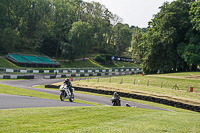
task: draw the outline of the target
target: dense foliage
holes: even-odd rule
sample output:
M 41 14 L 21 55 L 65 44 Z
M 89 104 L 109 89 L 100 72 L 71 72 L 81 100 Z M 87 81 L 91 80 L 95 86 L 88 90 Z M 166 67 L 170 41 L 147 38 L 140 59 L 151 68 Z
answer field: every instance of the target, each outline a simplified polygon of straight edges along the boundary
M 83 57 L 84 59 L 89 54 L 105 54 L 121 56 L 126 52 L 130 56 L 138 63 L 143 63 L 143 70 L 147 73 L 154 73 L 158 71 L 165 72 L 195 70 L 200 63 L 200 0 L 177 0 L 170 3 L 166 1 L 160 8 L 160 10 L 149 23 L 149 27 L 140 29 L 140 28 L 121 23 L 122 19 L 116 15 L 112 14 L 105 6 L 97 2 L 85 2 L 81 0 L 8 0 L 10 1 L 2 0 L 0 2 L 0 54 L 6 54 L 10 52 L 37 51 L 52 57 L 62 57 L 72 62 L 75 58 Z
M 38 51 L 52 57 L 56 57 L 61 56 L 69 60 L 73 60 L 78 57 L 85 57 L 89 53 L 110 53 L 114 55 L 120 55 L 130 46 L 131 36 L 131 28 L 127 25 L 121 23 L 122 19 L 117 16 L 113 14 L 104 6 L 97 2 L 85 2 L 81 0 L 10 0 L 8 1 L 4 0 L 0 0 L 0 50 L 1 54 L 6 54 L 9 52 Z
M 141 31 L 136 31 L 133 33 L 133 37 L 131 45 L 132 49 L 131 49 L 140 61 L 142 61 L 144 70 L 147 73 L 154 73 L 159 70 L 165 72 L 178 71 L 182 71 L 195 70 L 200 63 L 200 19 L 199 21 L 200 15 L 200 0 L 197 1 L 193 0 L 178 0 L 171 3 L 165 2 L 160 8 L 160 12 L 158 12 L 149 24 L 146 34 L 141 34 Z

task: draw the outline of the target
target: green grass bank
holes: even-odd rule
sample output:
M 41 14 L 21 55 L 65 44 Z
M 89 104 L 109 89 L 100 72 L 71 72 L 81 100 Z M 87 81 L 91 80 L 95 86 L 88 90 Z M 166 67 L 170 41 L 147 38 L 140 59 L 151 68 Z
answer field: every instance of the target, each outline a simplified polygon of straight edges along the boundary
M 113 133 L 117 132 L 124 133 L 131 132 L 142 133 L 147 132 L 151 133 L 170 132 L 175 133 L 179 132 L 184 133 L 195 133 L 200 132 L 200 118 L 199 113 L 195 113 L 191 112 L 190 113 L 182 112 L 175 112 L 161 111 L 142 109 L 138 108 L 118 107 L 62 107 L 58 108 L 44 108 L 26 109 L 4 110 L 0 110 L 0 129 L 2 133 L 13 132 L 70 132 L 75 133 L 79 132 L 84 133 L 88 132 L 93 133 Z

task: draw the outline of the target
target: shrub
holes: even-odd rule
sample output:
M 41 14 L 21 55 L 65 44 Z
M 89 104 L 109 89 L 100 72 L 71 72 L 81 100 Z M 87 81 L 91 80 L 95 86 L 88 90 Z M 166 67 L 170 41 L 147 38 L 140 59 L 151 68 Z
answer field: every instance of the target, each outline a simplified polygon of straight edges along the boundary
M 100 56 L 102 55 L 96 55 L 95 57 L 95 61 L 99 62 L 100 63 L 105 64 L 106 60 L 105 57 Z

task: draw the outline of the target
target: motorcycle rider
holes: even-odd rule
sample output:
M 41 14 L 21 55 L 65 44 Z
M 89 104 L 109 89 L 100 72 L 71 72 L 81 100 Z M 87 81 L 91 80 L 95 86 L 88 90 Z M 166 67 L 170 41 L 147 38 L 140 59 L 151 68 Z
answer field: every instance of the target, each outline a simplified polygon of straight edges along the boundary
M 73 92 L 72 87 L 72 85 L 69 79 L 67 77 L 63 83 L 66 84 L 69 89 L 72 95 Z
M 114 92 L 112 99 L 120 100 L 120 96 L 116 93 L 118 92 Z
M 114 101 L 117 102 L 117 106 L 121 106 L 120 100 L 120 96 L 116 93 L 118 92 L 114 92 L 114 93 L 111 99 L 114 104 Z M 116 106 L 116 105 L 115 104 L 115 106 Z

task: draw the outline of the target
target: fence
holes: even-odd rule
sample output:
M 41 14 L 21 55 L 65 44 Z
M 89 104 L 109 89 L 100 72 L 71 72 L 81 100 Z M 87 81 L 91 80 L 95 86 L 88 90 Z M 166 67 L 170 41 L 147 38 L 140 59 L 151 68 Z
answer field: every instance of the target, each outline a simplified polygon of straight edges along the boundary
M 196 80 L 190 81 L 186 79 L 169 79 L 149 78 L 142 78 L 142 76 L 126 76 L 120 77 L 122 76 L 116 76 L 116 77 L 98 78 L 100 77 L 93 79 L 87 79 L 88 82 L 100 82 L 105 83 L 122 84 L 144 86 L 150 87 L 163 88 L 177 90 L 181 90 L 190 91 L 190 87 L 192 87 L 194 88 L 194 92 L 200 92 L 200 84 L 199 80 Z

